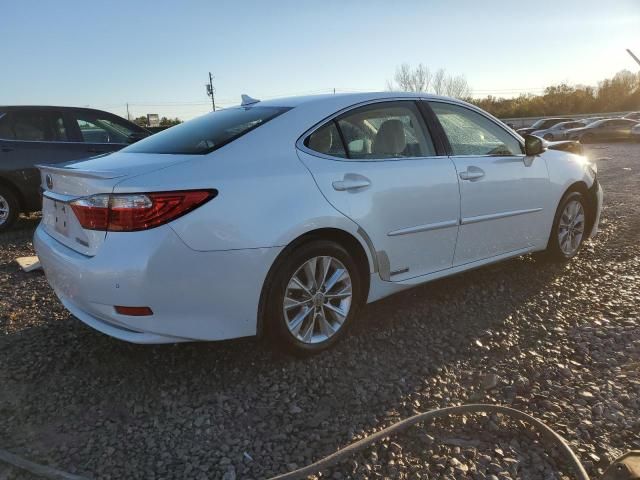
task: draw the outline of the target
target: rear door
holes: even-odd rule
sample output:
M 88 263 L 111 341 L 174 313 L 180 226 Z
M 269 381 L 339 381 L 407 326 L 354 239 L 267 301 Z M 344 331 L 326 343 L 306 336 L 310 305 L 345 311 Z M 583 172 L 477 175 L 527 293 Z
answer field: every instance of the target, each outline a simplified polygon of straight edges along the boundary
M 491 118 L 477 111 L 462 105 L 440 101 L 428 101 L 442 127 L 450 144 L 451 156 L 460 179 L 461 208 L 460 213 L 460 227 L 453 265 L 457 266 L 529 248 L 540 243 L 545 235 L 544 229 L 549 185 L 548 173 L 544 159 L 537 157 L 527 157 L 519 140 Z
M 39 191 L 40 177 L 35 165 L 44 163 L 54 164 L 85 157 L 86 153 L 83 147 L 73 143 L 68 128 L 61 110 L 51 109 L 21 108 L 8 111 L 0 121 L 2 125 L 0 129 L 0 149 L 4 157 L 0 168 L 2 175 L 6 177 L 20 189 L 27 203 L 29 209 L 40 209 Z
M 459 196 L 458 183 L 454 166 L 449 157 L 439 155 L 416 102 L 404 100 L 377 102 L 355 108 L 329 121 L 298 143 L 300 158 L 310 170 L 323 194 L 334 207 L 358 224 L 368 235 L 377 253 L 380 275 L 385 280 L 400 281 L 451 267 L 458 228 Z

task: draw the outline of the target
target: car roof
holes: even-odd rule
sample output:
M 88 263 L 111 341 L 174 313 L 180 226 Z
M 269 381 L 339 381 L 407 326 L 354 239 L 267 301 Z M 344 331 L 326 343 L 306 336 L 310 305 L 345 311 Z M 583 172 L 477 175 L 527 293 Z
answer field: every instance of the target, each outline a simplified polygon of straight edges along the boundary
M 42 105 L 0 105 L 0 110 L 8 111 L 9 110 L 30 110 L 34 109 L 41 110 L 69 110 L 86 111 L 90 111 L 102 113 L 106 113 L 110 115 L 116 115 L 110 112 L 93 108 L 87 107 L 76 107 L 64 106 Z
M 378 100 L 403 98 L 412 99 L 410 98 L 439 99 L 464 104 L 463 101 L 447 97 L 430 94 L 423 92 L 409 92 L 386 91 L 382 92 L 370 92 L 348 93 L 324 94 L 287 97 L 262 100 L 252 105 L 262 106 L 295 107 L 329 101 L 333 102 L 337 101 L 346 105 L 352 105 L 373 100 Z

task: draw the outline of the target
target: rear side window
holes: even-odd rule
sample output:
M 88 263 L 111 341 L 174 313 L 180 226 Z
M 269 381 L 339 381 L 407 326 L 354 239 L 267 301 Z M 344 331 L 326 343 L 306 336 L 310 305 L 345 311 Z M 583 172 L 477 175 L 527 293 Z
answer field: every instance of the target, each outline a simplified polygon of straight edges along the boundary
M 277 107 L 250 106 L 227 109 L 208 114 L 173 127 L 138 142 L 124 149 L 125 152 L 170 154 L 205 154 L 215 150 L 227 144 L 289 110 L 289 108 Z
M 376 103 L 353 109 L 315 131 L 304 142 L 305 146 L 312 150 L 328 155 L 356 160 L 379 160 L 434 156 L 435 152 L 434 144 L 414 101 L 393 101 Z
M 435 149 L 421 116 L 414 102 L 406 101 L 376 103 L 355 109 L 340 117 L 337 122 L 344 139 L 346 145 L 348 157 L 352 159 L 385 159 L 435 156 Z
M 62 117 L 59 113 L 52 111 L 25 110 L 10 112 L 0 118 L 0 138 L 12 140 L 31 141 L 47 141 L 60 142 L 67 141 L 67 135 Z
M 312 133 L 305 141 L 305 146 L 314 151 L 327 155 L 344 158 L 347 156 L 335 122 L 331 121 L 331 122 Z
M 10 125 L 10 120 L 8 115 L 4 112 L 0 112 L 0 139 L 15 139 L 15 135 Z

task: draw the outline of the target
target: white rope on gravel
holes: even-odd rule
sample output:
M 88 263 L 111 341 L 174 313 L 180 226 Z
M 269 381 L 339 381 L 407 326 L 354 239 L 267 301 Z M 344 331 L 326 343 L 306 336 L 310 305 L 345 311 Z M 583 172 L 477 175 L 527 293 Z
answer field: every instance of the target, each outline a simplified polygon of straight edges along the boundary
M 269 480 L 301 480 L 311 475 L 335 465 L 343 461 L 350 456 L 385 438 L 403 431 L 416 424 L 435 419 L 453 415 L 480 413 L 494 413 L 501 414 L 524 421 L 535 427 L 545 437 L 558 445 L 569 461 L 577 478 L 581 480 L 590 480 L 582 464 L 565 439 L 548 426 L 539 420 L 526 413 L 506 406 L 482 404 L 469 404 L 465 405 L 436 409 L 409 417 L 340 449 L 332 454 L 302 468 L 272 478 Z M 0 460 L 19 468 L 48 479 L 63 480 L 89 480 L 85 477 L 68 473 L 32 462 L 0 449 Z
M 53 480 L 90 480 L 86 477 L 69 473 L 50 467 L 42 465 L 29 461 L 5 450 L 0 449 L 0 461 L 1 461 L 14 467 L 27 471 L 37 476 Z

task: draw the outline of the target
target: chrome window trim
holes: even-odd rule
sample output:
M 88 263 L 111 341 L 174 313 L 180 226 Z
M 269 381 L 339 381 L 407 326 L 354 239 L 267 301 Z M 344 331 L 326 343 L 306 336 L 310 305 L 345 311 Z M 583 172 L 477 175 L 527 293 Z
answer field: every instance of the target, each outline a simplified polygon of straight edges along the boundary
M 449 158 L 445 155 L 433 155 L 421 157 L 391 157 L 359 159 L 354 158 L 338 157 L 325 154 L 310 149 L 304 145 L 304 140 L 309 136 L 336 118 L 352 110 L 365 106 L 378 103 L 386 103 L 402 101 L 410 102 L 414 103 L 422 99 L 418 96 L 414 97 L 393 97 L 369 100 L 357 103 L 344 108 L 318 122 L 304 132 L 296 141 L 295 146 L 297 149 L 313 156 L 333 161 L 352 162 L 371 162 L 392 161 L 438 159 Z M 427 132 L 435 150 L 435 143 L 427 128 Z
M 463 104 L 456 102 L 448 101 L 444 99 L 430 99 L 425 97 L 420 99 L 429 103 L 435 102 L 452 105 L 472 111 L 480 115 L 501 129 L 516 140 L 517 140 L 523 151 L 525 147 L 523 138 L 516 132 L 511 130 L 511 129 L 498 119 L 488 114 L 481 109 L 470 104 Z M 470 157 L 526 157 L 526 153 L 522 153 L 520 154 L 498 155 L 489 155 L 485 154 L 481 155 L 451 155 L 451 157 L 461 158 Z

